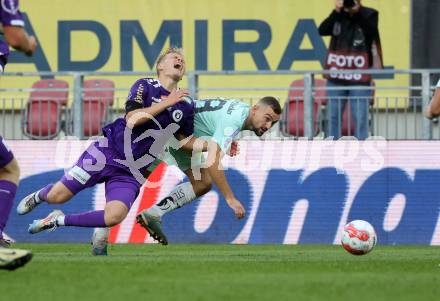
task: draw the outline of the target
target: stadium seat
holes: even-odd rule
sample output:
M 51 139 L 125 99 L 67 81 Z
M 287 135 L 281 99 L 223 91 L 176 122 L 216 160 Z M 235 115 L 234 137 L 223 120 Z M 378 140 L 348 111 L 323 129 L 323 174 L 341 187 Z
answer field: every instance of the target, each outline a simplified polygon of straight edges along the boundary
M 288 100 L 285 105 L 284 112 L 285 125 L 284 133 L 298 137 L 304 136 L 304 88 L 304 83 L 303 79 L 292 81 L 288 95 Z M 318 88 L 313 93 L 314 102 L 313 105 L 314 127 L 314 135 L 317 135 L 320 131 L 320 119 L 321 105 L 326 104 L 326 92 L 324 88 L 326 84 L 326 81 L 322 79 L 314 79 L 314 87 Z
M 85 80 L 83 86 L 84 90 L 83 99 L 83 122 L 84 136 L 92 136 L 99 135 L 102 127 L 110 120 L 110 108 L 113 104 L 114 98 L 114 84 L 112 81 L 104 79 L 94 79 L 92 80 Z
M 99 135 L 103 126 L 111 119 L 110 108 L 113 104 L 114 100 L 114 84 L 112 81 L 104 79 L 93 79 L 83 81 L 83 87 L 84 91 L 82 95 L 83 105 L 83 135 L 87 137 Z M 69 133 L 73 135 L 73 113 L 70 114 L 69 129 Z
M 53 79 L 44 79 L 36 82 L 32 85 L 32 89 L 24 112 L 22 118 L 22 130 L 24 135 L 32 139 L 51 139 L 57 136 L 62 128 L 62 115 L 68 100 L 68 84 L 66 81 Z M 52 89 L 64 89 L 61 91 L 49 91 Z

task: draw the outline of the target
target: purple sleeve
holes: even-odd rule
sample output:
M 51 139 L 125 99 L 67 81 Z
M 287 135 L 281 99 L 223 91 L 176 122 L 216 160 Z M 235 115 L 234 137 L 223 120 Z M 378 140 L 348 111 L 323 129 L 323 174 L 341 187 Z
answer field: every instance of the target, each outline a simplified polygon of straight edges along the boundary
M 180 133 L 187 137 L 193 134 L 194 130 L 194 106 L 189 104 L 188 104 L 185 109 L 181 124 L 181 128 L 179 129 L 179 133 Z
M 19 9 L 19 4 L 18 0 L 1 0 L 0 2 L 1 4 L 0 19 L 3 26 L 15 26 L 24 27 L 24 22 L 23 17 Z
M 144 107 L 149 107 L 153 104 L 152 103 L 151 97 L 148 97 L 149 91 L 149 86 L 145 80 L 141 79 L 137 81 L 136 81 L 134 85 L 131 88 L 127 99 L 127 103 L 129 102 L 133 102 Z

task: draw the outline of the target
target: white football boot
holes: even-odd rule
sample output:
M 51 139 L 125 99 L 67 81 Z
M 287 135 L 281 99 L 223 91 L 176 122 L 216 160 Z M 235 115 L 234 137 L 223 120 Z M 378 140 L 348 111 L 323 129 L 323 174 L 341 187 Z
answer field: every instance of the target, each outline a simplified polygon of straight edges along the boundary
M 24 198 L 20 201 L 17 207 L 17 212 L 19 215 L 23 215 L 28 213 L 31 211 L 41 203 L 41 201 L 39 201 L 38 195 L 39 191 L 30 194 Z
M 106 227 L 107 228 L 96 228 L 92 237 L 92 254 L 98 256 L 106 256 L 107 254 L 108 239 L 109 235 L 110 229 Z
M 54 210 L 45 218 L 44 219 L 34 220 L 32 224 L 29 225 L 28 232 L 32 234 L 38 233 L 44 230 L 54 231 L 58 226 L 59 226 L 57 222 L 57 218 L 61 216 L 65 216 L 63 212 L 59 210 Z
M 27 250 L 11 249 L 4 248 L 0 248 L 0 269 L 14 270 L 24 265 L 32 259 L 32 252 Z

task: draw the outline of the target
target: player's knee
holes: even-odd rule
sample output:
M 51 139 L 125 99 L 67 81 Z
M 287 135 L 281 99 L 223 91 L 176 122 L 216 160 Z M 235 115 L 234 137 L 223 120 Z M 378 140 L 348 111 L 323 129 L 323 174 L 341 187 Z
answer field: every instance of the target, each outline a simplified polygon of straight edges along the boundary
M 212 183 L 210 179 L 202 179 L 201 188 L 202 194 L 205 194 L 209 192 L 212 188 Z
M 205 179 L 203 178 L 199 181 L 195 181 L 193 184 L 194 191 L 197 196 L 201 196 L 207 193 L 211 190 L 212 186 L 212 183 L 210 179 Z
M 20 169 L 17 160 L 14 158 L 12 161 L 2 168 L 0 170 L 0 178 L 3 179 L 11 181 L 17 184 L 18 184 L 19 179 L 20 175 Z
M 105 222 L 108 227 L 111 227 L 119 224 L 123 221 L 127 214 L 125 213 L 127 212 L 118 211 L 115 211 L 111 212 L 106 212 L 105 215 Z
M 5 170 L 10 173 L 15 175 L 19 176 L 20 172 L 19 164 L 18 163 L 16 159 L 14 158 L 10 163 L 5 166 Z

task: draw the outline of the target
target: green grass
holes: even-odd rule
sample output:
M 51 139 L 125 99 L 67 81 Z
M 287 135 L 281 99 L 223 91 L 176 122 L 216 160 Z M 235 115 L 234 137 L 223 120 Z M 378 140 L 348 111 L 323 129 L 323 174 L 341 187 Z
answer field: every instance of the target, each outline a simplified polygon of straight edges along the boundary
M 51 301 L 115 300 L 221 300 L 225 301 L 240 300 L 370 300 L 440 300 L 440 247 L 378 247 L 366 256 L 353 256 L 344 251 L 340 246 L 234 245 L 171 245 L 166 247 L 158 245 L 111 245 L 109 257 L 93 257 L 90 253 L 90 246 L 83 244 L 20 244 L 15 247 L 32 249 L 35 257 L 28 265 L 13 272 L 0 271 L 1 300 Z

